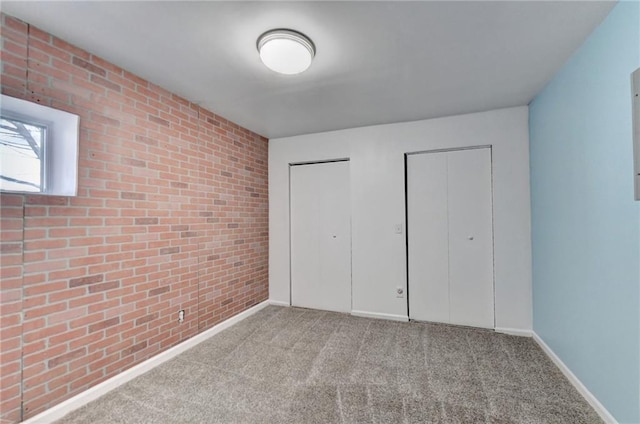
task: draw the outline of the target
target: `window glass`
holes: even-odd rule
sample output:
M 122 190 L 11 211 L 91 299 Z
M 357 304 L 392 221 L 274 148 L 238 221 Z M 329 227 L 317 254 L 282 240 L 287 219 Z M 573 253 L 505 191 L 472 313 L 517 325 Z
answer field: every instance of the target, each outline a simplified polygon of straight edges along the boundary
M 32 192 L 42 192 L 45 188 L 44 173 L 45 159 L 45 145 L 46 127 L 5 116 L 0 116 L 0 190 L 5 191 Z

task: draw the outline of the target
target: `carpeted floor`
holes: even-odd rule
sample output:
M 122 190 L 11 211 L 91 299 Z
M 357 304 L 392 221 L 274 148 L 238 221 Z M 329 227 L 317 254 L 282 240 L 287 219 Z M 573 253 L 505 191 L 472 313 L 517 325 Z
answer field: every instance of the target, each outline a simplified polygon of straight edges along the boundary
M 293 423 L 297 424 L 312 423 L 537 423 L 602 423 L 597 415 L 531 339 L 496 334 L 490 331 L 422 323 L 403 323 L 354 317 L 336 313 L 270 306 L 153 370 L 65 417 L 59 423 Z

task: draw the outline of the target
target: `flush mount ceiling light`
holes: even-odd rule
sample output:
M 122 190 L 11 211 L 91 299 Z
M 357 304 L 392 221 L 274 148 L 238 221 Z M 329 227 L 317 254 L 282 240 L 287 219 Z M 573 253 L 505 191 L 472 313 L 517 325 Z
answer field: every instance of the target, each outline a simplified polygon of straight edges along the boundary
M 310 65 L 315 55 L 315 47 L 312 41 L 302 33 L 287 29 L 275 29 L 264 33 L 258 39 L 257 46 L 261 59 L 265 66 L 274 71 L 282 74 L 291 75 L 300 73 L 306 70 Z

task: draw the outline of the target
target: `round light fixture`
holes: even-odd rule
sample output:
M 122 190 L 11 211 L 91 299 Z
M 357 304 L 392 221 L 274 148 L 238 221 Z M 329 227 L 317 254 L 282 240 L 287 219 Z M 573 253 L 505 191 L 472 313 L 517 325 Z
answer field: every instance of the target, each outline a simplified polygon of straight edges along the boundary
M 304 71 L 310 66 L 315 54 L 315 47 L 312 41 L 302 33 L 287 29 L 275 29 L 264 33 L 258 38 L 257 45 L 261 60 L 269 69 L 282 74 L 291 75 L 300 73 Z

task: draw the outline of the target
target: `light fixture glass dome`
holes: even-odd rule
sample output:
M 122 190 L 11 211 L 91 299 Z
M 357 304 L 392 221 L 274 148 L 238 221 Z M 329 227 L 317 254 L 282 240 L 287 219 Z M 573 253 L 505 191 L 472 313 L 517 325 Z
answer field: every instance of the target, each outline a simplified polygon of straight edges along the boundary
M 285 29 L 275 29 L 267 32 L 261 35 L 258 40 L 257 45 L 261 60 L 269 69 L 282 74 L 291 75 L 300 73 L 304 71 L 310 66 L 315 54 L 315 47 L 312 41 L 303 34 L 296 31 Z

